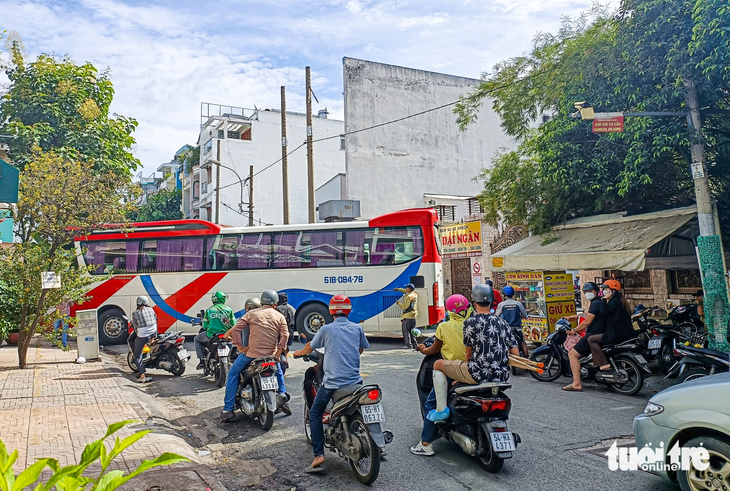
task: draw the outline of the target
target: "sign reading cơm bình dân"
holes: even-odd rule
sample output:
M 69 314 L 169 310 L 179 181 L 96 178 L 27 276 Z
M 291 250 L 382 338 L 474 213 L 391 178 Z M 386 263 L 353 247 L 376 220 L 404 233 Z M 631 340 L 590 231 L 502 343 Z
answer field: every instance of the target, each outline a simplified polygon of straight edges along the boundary
M 462 258 L 478 256 L 482 256 L 481 222 L 468 222 L 463 224 L 445 225 L 441 226 L 440 230 L 442 250 L 442 255 L 447 258 Z

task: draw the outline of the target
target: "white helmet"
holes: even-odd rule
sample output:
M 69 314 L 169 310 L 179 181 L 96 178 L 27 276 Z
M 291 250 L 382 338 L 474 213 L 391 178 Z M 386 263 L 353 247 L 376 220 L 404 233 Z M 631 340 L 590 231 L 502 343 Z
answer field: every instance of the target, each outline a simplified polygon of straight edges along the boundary
M 147 306 L 149 305 L 149 301 L 147 297 L 145 296 L 139 296 L 138 298 L 137 296 L 136 305 L 138 306 L 142 305 Z

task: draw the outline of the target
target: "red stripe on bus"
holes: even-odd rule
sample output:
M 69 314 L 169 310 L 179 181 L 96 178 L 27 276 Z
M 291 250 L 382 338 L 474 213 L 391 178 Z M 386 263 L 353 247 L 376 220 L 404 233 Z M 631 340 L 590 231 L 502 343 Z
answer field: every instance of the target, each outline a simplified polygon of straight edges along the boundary
M 75 316 L 77 310 L 96 309 L 120 290 L 133 279 L 136 277 L 132 276 L 117 276 L 109 279 L 91 290 L 86 294 L 87 300 L 81 305 L 74 304 L 71 308 L 71 316 Z
M 174 310 L 184 314 L 215 286 L 221 280 L 228 274 L 226 273 L 207 273 L 202 275 L 184 287 L 168 297 L 164 299 L 164 292 L 157 291 L 163 297 L 166 304 Z M 165 313 L 156 305 L 154 308 L 158 318 L 158 332 L 164 332 L 176 322 L 176 319 Z

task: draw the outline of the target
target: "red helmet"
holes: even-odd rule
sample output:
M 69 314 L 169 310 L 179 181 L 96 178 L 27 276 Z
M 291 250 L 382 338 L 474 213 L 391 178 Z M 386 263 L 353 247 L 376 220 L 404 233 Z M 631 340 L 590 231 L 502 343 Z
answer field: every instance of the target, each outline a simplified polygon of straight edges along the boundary
M 331 315 L 348 315 L 352 309 L 352 305 L 350 299 L 345 295 L 340 294 L 332 297 L 329 304 L 329 311 Z

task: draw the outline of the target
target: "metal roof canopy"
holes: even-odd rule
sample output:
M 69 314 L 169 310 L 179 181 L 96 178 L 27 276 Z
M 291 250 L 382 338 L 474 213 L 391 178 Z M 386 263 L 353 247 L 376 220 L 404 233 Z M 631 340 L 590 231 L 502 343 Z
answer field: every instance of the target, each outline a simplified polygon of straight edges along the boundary
M 492 255 L 492 271 L 586 270 L 610 270 L 641 271 L 647 269 L 698 269 L 694 245 L 697 212 L 696 205 L 639 215 L 627 216 L 623 213 L 579 218 L 553 228 L 552 233 L 541 236 L 532 236 Z M 494 267 L 494 258 L 503 258 L 502 267 Z M 549 243 L 542 245 L 546 238 Z

